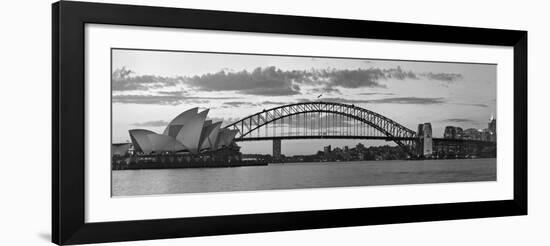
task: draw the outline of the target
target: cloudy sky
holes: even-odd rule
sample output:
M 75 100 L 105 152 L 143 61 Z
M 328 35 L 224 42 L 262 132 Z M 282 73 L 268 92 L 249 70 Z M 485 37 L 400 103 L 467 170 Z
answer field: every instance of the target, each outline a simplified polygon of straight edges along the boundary
M 181 112 L 193 107 L 210 108 L 209 118 L 224 121 L 224 125 L 262 110 L 289 103 L 319 100 L 352 104 L 374 111 L 392 119 L 415 131 L 418 123 L 431 122 L 435 137 L 441 137 L 445 126 L 452 125 L 468 128 L 485 128 L 490 117 L 496 110 L 496 65 L 482 64 L 383 60 L 362 59 L 303 57 L 156 51 L 114 49 L 112 53 L 112 90 L 113 142 L 129 142 L 128 130 L 136 128 L 147 129 L 161 133 L 167 123 Z M 311 154 L 328 144 L 335 146 L 356 145 L 358 140 L 294 140 L 283 143 L 283 154 Z M 243 153 L 271 153 L 271 142 L 240 143 Z M 360 141 L 366 145 L 392 144 L 388 142 Z

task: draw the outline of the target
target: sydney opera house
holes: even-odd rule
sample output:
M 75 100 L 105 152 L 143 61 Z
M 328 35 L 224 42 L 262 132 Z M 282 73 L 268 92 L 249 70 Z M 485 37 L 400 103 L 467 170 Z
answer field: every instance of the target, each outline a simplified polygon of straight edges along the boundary
M 180 114 L 176 117 L 167 125 L 162 133 L 158 133 L 144 129 L 135 129 L 129 130 L 129 135 L 131 140 L 131 144 L 112 144 L 112 155 L 114 159 L 125 156 L 140 157 L 146 156 L 155 158 L 167 156 L 180 157 L 187 157 L 188 162 L 190 157 L 204 159 L 222 160 L 233 159 L 240 159 L 239 147 L 235 144 L 234 138 L 238 131 L 221 128 L 222 122 L 213 122 L 210 120 L 206 120 L 209 109 L 200 112 L 195 107 Z
M 214 151 L 234 144 L 233 139 L 237 133 L 236 130 L 230 130 L 221 128 L 222 122 L 214 122 L 206 119 L 209 109 L 205 110 L 199 113 L 197 108 L 193 108 L 182 113 L 176 117 L 167 125 L 162 134 L 159 134 L 148 130 L 140 129 L 133 129 L 129 131 L 130 136 L 135 152 L 144 154 L 165 153 L 188 152 L 192 154 L 197 154 L 204 151 Z

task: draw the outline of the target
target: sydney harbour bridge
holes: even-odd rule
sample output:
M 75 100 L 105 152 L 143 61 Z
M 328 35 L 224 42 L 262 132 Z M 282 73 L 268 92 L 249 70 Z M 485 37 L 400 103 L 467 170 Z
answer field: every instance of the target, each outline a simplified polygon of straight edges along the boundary
M 283 140 L 304 139 L 352 139 L 393 141 L 399 146 L 410 156 L 418 157 L 423 156 L 430 156 L 435 149 L 455 148 L 462 149 L 478 149 L 496 144 L 495 142 L 480 140 L 464 139 L 432 138 L 431 125 L 427 123 L 420 124 L 418 130 L 414 131 L 383 115 L 358 106 L 340 103 L 316 101 L 290 104 L 263 110 L 224 127 L 236 131 L 235 141 L 263 141 L 268 140 L 273 141 L 273 157 L 281 156 L 281 144 Z

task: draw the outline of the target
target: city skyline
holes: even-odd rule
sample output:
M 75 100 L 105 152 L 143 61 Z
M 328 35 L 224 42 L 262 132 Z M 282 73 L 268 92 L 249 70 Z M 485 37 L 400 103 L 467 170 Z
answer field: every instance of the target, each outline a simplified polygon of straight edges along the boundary
M 260 111 L 289 103 L 318 101 L 337 102 L 356 105 L 381 114 L 413 130 L 418 123 L 431 122 L 435 136 L 443 136 L 444 128 L 449 125 L 471 128 L 485 128 L 489 119 L 496 111 L 496 65 L 483 64 L 401 61 L 361 59 L 304 57 L 206 53 L 161 51 L 127 50 L 114 49 L 112 55 L 112 115 L 113 143 L 129 141 L 128 129 L 141 128 L 161 132 L 171 118 L 190 108 L 210 109 L 211 120 L 223 120 L 223 126 Z M 315 143 L 304 146 L 302 139 L 285 142 L 288 147 L 282 151 L 288 154 L 309 154 L 325 145 L 352 145 L 361 142 L 366 145 L 372 145 L 373 141 L 334 140 Z M 270 153 L 271 143 L 258 143 L 253 144 L 243 143 L 243 153 Z

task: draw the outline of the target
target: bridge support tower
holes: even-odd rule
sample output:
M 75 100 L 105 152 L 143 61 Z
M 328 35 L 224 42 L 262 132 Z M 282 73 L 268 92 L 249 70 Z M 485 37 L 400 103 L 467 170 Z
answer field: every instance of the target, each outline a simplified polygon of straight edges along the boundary
M 417 134 L 416 153 L 418 157 L 429 158 L 431 158 L 433 154 L 433 148 L 432 131 L 431 124 L 429 123 L 425 123 L 423 124 L 419 124 Z
M 279 139 L 274 139 L 273 142 L 273 151 L 272 156 L 277 159 L 281 157 L 281 140 Z

